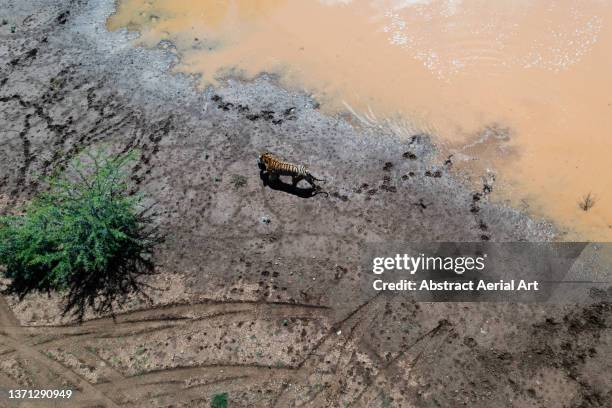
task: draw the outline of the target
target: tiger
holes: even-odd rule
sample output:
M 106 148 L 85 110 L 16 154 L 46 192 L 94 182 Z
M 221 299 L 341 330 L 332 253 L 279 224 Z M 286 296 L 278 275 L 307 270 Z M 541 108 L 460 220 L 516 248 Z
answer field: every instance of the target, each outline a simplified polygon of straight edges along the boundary
M 292 176 L 292 184 L 294 188 L 302 180 L 306 180 L 313 188 L 317 188 L 315 181 L 325 182 L 325 180 L 314 177 L 307 169 L 304 165 L 296 165 L 283 160 L 269 152 L 265 152 L 258 157 L 258 165 L 261 169 L 266 171 L 271 176 L 277 178 L 280 176 Z

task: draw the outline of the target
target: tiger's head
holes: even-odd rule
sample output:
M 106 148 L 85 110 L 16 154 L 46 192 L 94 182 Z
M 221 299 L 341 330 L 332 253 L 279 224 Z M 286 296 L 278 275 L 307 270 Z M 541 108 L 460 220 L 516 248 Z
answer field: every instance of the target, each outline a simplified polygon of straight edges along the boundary
M 267 166 L 267 162 L 269 159 L 270 154 L 269 152 L 265 152 L 258 156 L 258 158 L 257 162 L 260 169 L 261 170 L 266 170 Z

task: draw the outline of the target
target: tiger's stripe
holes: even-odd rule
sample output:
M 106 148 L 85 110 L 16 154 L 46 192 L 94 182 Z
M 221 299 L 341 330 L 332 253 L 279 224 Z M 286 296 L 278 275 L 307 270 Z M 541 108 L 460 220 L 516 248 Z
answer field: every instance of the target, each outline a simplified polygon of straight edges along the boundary
M 308 172 L 307 168 L 303 165 L 298 165 L 285 161 L 270 153 L 267 152 L 260 155 L 259 159 L 259 163 L 264 166 L 266 171 L 271 174 L 277 176 L 291 176 L 295 186 L 299 180 L 304 179 L 314 186 L 314 180 L 322 181 L 324 180 L 317 179 Z
M 275 156 L 270 153 L 265 153 L 260 156 L 260 161 L 264 163 L 267 171 L 271 173 L 277 173 L 281 175 L 296 176 L 301 176 L 305 177 L 307 173 L 305 166 L 301 165 L 296 165 L 283 160 Z

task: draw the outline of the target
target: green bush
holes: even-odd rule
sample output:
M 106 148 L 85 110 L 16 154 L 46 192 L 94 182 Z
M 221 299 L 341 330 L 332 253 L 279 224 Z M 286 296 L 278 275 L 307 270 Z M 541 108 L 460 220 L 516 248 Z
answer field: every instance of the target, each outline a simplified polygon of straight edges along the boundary
M 112 312 L 115 305 L 125 302 L 130 293 L 140 292 L 139 275 L 153 273 L 152 250 L 155 244 L 160 241 L 156 229 L 151 227 L 151 220 L 141 208 L 141 196 L 129 194 L 128 177 L 124 169 L 133 158 L 132 154 L 110 156 L 99 152 L 87 155 L 87 163 L 75 161 L 61 174 L 48 179 L 49 188 L 31 201 L 22 215 L 0 217 L 0 263 L 4 268 L 4 275 L 11 280 L 7 292 L 18 295 L 20 299 L 31 292 L 44 292 L 59 291 L 66 294 L 65 314 L 71 311 L 80 321 L 87 307 L 98 313 Z
M 215 394 L 213 397 L 211 404 L 211 408 L 227 408 L 228 404 L 228 394 L 226 393 L 222 393 L 220 394 Z

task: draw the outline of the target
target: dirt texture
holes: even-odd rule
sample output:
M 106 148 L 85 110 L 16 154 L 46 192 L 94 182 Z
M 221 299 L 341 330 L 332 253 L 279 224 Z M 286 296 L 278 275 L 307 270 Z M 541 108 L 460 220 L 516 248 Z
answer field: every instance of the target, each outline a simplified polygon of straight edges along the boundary
M 418 303 L 402 296 L 365 296 L 360 290 L 360 256 L 366 243 L 390 241 L 546 241 L 555 239 L 554 226 L 489 200 L 496 183 L 488 174 L 477 189 L 468 187 L 452 169 L 452 160 L 439 156 L 428 134 L 400 138 L 390 129 L 358 126 L 347 116 L 325 116 L 310 96 L 280 88 L 273 77 L 263 74 L 251 83 L 229 79 L 219 89 L 196 89 L 193 78 L 169 72 L 177 58 L 170 43 L 154 49 L 133 48 L 130 41 L 138 34 L 106 31 L 105 22 L 115 6 L 111 0 L 4 0 L 0 10 L 0 84 L 0 212 L 15 212 L 42 188 L 37 178 L 55 171 L 87 149 L 102 145 L 115 152 L 139 149 L 141 157 L 131 170 L 134 190 L 143 193 L 158 210 L 157 222 L 167 237 L 156 256 L 159 273 L 146 282 L 150 299 L 136 297 L 115 318 L 89 315 L 81 326 L 61 315 L 61 298 L 34 294 L 22 301 L 0 296 L 0 388 L 71 388 L 77 391 L 70 401 L 10 401 L 0 394 L 0 406 L 157 407 L 206 407 L 216 393 L 228 392 L 231 407 L 609 407 L 612 400 L 612 311 L 609 302 L 583 306 L 557 305 Z M 265 149 L 309 166 L 329 195 L 301 196 L 263 185 L 255 158 Z

